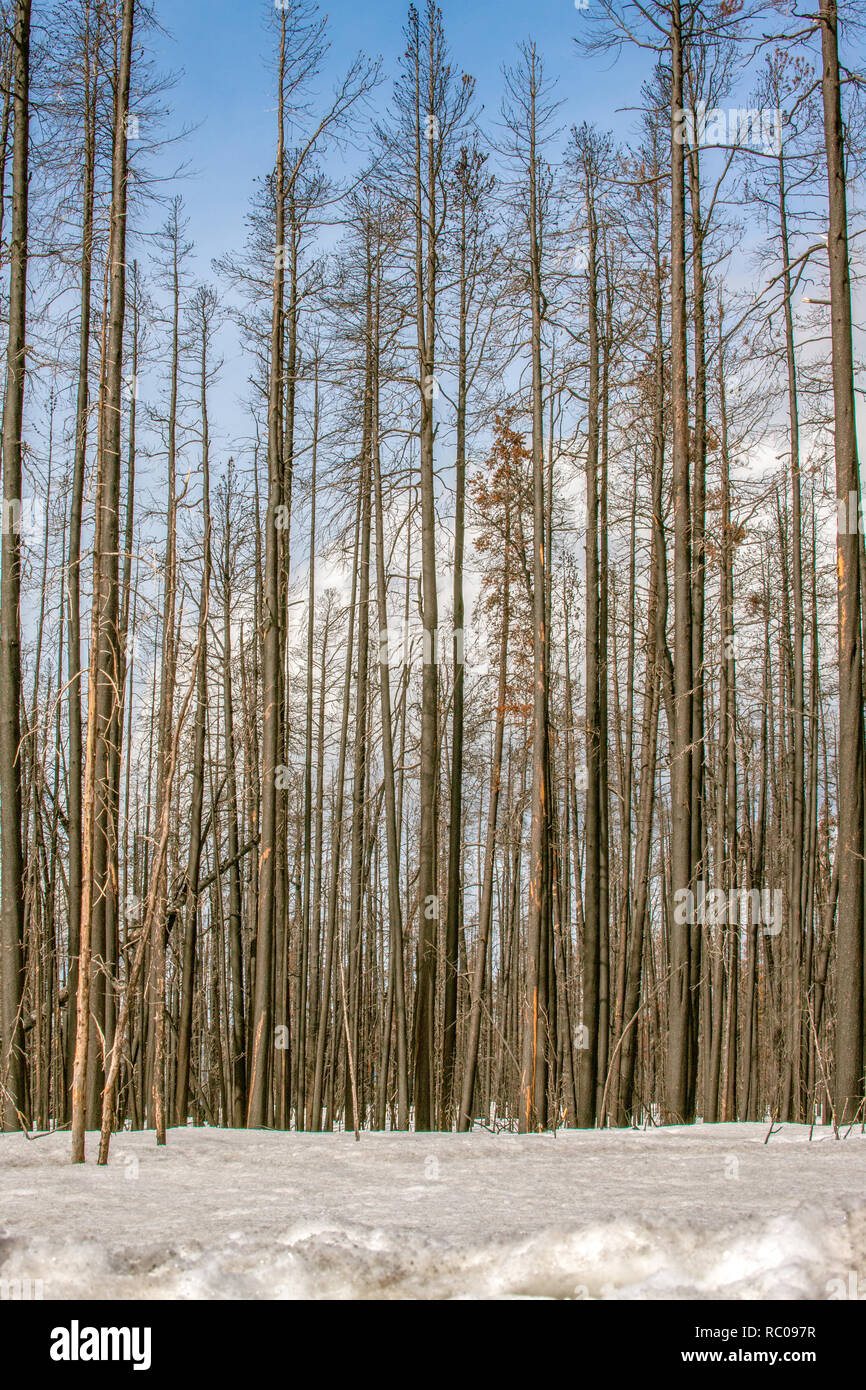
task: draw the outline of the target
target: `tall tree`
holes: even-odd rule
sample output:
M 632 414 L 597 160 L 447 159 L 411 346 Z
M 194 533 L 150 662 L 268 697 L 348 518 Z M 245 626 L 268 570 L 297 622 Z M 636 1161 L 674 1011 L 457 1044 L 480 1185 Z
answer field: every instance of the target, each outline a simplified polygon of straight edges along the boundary
M 837 795 L 837 854 L 839 865 L 836 928 L 837 996 L 836 1065 L 833 1096 L 837 1121 L 850 1121 L 859 1113 L 863 1100 L 864 942 L 864 867 L 863 863 L 864 755 L 860 550 L 859 527 L 850 525 L 850 516 L 860 517 L 859 461 L 856 435 L 850 273 L 844 138 L 838 48 L 838 17 L 836 0 L 820 0 L 822 84 L 829 209 L 828 251 L 830 276 L 835 465 L 836 469 L 839 708 Z
M 94 594 L 92 604 L 88 693 L 88 715 L 83 798 L 82 899 L 75 1051 L 72 1088 L 72 1161 L 83 1162 L 89 1098 L 92 1104 L 99 1094 L 93 1078 L 102 1072 L 102 1061 L 93 1056 L 99 1043 L 95 1037 L 91 1048 L 91 1004 L 94 917 L 103 923 L 96 950 L 104 949 L 104 914 L 97 913 L 110 887 L 105 879 L 110 835 L 116 833 L 114 796 L 108 782 L 112 730 L 117 703 L 120 646 L 117 639 L 120 468 L 124 325 L 126 306 L 126 250 L 129 108 L 135 0 L 123 0 L 113 118 L 112 181 L 109 257 L 110 308 L 106 348 L 105 389 L 100 425 L 94 551 Z
M 23 759 L 21 755 L 21 641 L 20 632 L 23 416 L 26 370 L 31 5 L 29 0 L 17 0 L 13 33 L 14 117 L 8 333 L 2 431 L 3 469 L 2 576 L 0 580 L 0 860 L 2 864 L 0 919 L 0 1121 L 3 1129 L 17 1129 L 24 1121 L 25 1091 L 22 1032 L 24 903 L 23 888 L 22 812 Z

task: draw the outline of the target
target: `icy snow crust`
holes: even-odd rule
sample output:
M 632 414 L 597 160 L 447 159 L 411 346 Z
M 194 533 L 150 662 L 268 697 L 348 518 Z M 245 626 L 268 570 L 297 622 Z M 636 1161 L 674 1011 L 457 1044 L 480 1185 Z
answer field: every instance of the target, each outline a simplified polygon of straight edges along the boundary
M 379 1133 L 321 1135 L 189 1128 L 169 1131 L 167 1148 L 157 1150 L 152 1131 L 116 1135 L 108 1168 L 96 1167 L 97 1135 L 88 1135 L 88 1164 L 70 1165 L 68 1132 L 30 1140 L 21 1135 L 0 1135 L 0 1281 L 41 1280 L 45 1299 L 90 1298 L 220 1299 L 525 1297 L 651 1299 L 823 1299 L 866 1295 L 866 1139 L 858 1131 L 837 1143 L 830 1130 L 785 1125 L 764 1145 L 767 1125 L 731 1124 L 628 1131 L 560 1131 L 558 1135 Z

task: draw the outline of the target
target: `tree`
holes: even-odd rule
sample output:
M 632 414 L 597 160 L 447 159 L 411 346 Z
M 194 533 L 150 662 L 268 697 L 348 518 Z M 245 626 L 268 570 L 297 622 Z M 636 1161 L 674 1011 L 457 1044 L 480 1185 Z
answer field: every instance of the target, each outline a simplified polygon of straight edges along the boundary
M 0 1117 L 3 1129 L 17 1129 L 24 1122 L 25 1090 L 22 1046 L 23 944 L 24 913 L 22 832 L 21 683 L 20 626 L 23 417 L 26 370 L 27 268 L 28 250 L 28 167 L 31 0 L 17 0 L 13 33 L 14 117 L 8 337 L 3 412 L 3 495 L 2 574 L 0 581 L 0 782 L 3 788 L 0 803 L 0 860 L 2 864 L 0 923 Z
M 838 1003 L 834 1105 L 839 1122 L 852 1121 L 861 1110 L 864 1093 L 863 1065 L 864 932 L 863 805 L 864 741 L 863 721 L 861 594 L 859 529 L 846 524 L 851 514 L 860 515 L 859 464 L 855 423 L 852 330 L 845 165 L 838 51 L 838 18 L 835 0 L 821 0 L 822 88 L 829 202 L 828 248 L 831 302 L 832 363 L 837 512 L 837 570 L 839 669 L 838 798 L 837 854 L 839 861 L 836 942 Z

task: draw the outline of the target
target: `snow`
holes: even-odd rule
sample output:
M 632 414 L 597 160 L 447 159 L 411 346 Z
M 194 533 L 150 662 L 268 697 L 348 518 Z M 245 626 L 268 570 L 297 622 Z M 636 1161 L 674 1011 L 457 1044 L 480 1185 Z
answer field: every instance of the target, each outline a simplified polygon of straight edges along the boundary
M 376 1133 L 322 1135 L 190 1128 L 169 1131 L 167 1147 L 158 1150 L 151 1131 L 115 1135 L 108 1168 L 96 1166 L 97 1135 L 88 1135 L 88 1164 L 70 1165 L 68 1132 L 46 1136 L 0 1135 L 0 1292 L 28 1279 L 46 1299 L 93 1298 L 212 1299 L 538 1297 L 645 1299 L 820 1299 L 866 1295 L 866 1138 L 857 1130 L 838 1142 L 830 1130 L 786 1125 L 765 1143 L 767 1125 L 731 1124 L 624 1131 L 572 1131 L 530 1136 L 475 1130 L 469 1135 Z

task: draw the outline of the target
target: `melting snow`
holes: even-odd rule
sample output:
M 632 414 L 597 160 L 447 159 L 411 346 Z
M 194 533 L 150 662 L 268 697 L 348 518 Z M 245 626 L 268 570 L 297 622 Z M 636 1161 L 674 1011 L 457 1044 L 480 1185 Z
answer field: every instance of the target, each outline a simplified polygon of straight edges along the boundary
M 108 1168 L 96 1167 L 97 1136 L 88 1135 L 88 1164 L 72 1167 L 67 1132 L 29 1140 L 21 1135 L 0 1135 L 0 1291 L 39 1279 L 45 1299 L 130 1298 L 211 1299 L 537 1297 L 645 1299 L 707 1298 L 818 1299 L 866 1295 L 866 1138 L 857 1130 L 838 1143 L 830 1130 L 785 1125 L 765 1145 L 766 1125 L 732 1124 L 625 1131 L 560 1131 L 557 1135 L 364 1133 L 321 1135 L 189 1128 L 169 1131 L 167 1147 L 157 1150 L 151 1131 L 115 1135 Z

